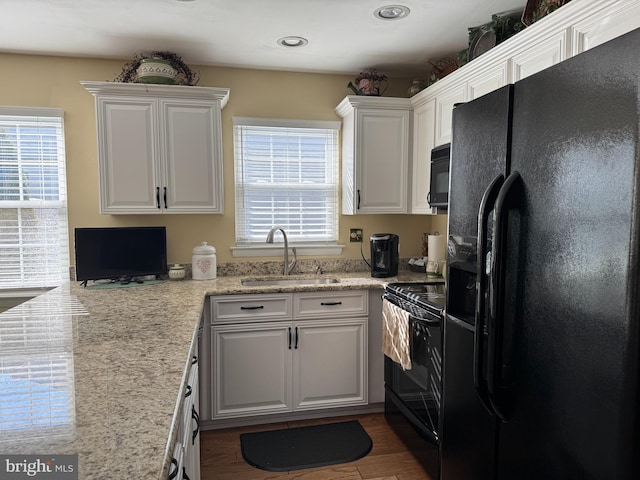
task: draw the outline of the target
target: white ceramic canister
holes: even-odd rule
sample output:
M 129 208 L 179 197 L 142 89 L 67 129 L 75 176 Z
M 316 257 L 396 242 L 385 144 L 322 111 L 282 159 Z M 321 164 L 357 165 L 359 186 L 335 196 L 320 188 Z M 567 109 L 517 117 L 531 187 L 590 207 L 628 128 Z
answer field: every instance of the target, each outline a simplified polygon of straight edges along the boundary
M 168 275 L 171 280 L 181 280 L 185 278 L 185 269 L 183 265 L 179 264 L 174 264 L 169 267 Z
M 200 246 L 194 246 L 192 258 L 192 276 L 193 280 L 211 280 L 216 278 L 217 268 L 216 251 L 214 247 L 207 244 L 207 242 L 202 242 Z

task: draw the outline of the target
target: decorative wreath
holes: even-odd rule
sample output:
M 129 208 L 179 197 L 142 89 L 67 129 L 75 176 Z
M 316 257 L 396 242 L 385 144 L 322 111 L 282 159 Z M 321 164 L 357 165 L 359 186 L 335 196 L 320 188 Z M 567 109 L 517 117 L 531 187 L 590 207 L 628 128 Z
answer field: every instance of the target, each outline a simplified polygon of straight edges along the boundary
M 138 83 L 138 68 L 142 60 L 152 58 L 157 58 L 165 60 L 178 72 L 175 81 L 177 85 L 193 86 L 197 84 L 199 80 L 199 72 L 193 72 L 184 62 L 180 56 L 175 53 L 166 51 L 153 51 L 147 55 L 146 53 L 136 54 L 132 60 L 124 65 L 121 72 L 114 81 L 124 83 Z

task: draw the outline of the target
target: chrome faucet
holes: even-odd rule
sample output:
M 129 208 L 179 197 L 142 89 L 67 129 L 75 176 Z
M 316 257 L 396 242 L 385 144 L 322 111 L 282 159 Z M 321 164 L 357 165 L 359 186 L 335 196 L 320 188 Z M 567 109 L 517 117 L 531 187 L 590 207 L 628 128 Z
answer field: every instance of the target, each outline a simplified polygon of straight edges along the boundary
M 274 226 L 268 233 L 266 241 L 268 243 L 273 243 L 274 237 L 275 232 L 279 230 L 282 234 L 284 239 L 284 260 L 283 273 L 286 277 L 292 271 L 295 266 L 297 262 L 297 256 L 295 247 L 291 248 L 294 255 L 294 259 L 289 265 L 289 258 L 288 251 L 289 249 L 287 236 L 283 228 L 278 226 Z

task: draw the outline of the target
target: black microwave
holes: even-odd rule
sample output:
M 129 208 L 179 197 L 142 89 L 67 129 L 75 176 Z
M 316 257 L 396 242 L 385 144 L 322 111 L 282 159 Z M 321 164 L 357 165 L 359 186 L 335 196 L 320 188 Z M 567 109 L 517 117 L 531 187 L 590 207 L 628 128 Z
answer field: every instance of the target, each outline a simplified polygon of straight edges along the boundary
M 430 190 L 428 196 L 428 202 L 431 207 L 446 208 L 448 205 L 449 181 L 450 149 L 450 144 L 446 144 L 434 148 L 431 153 Z

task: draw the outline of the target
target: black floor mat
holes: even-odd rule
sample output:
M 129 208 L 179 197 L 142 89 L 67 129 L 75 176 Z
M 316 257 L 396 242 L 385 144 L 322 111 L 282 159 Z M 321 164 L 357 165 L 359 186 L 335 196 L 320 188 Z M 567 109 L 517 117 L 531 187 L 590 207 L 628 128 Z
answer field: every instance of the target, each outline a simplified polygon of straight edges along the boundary
M 242 455 L 246 462 L 260 469 L 279 472 L 303 469 L 349 462 L 354 461 L 368 454 L 372 447 L 372 440 L 357 420 L 343 422 L 244 434 L 240 435 Z

